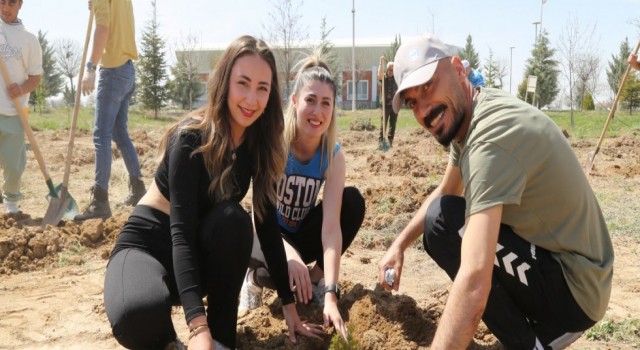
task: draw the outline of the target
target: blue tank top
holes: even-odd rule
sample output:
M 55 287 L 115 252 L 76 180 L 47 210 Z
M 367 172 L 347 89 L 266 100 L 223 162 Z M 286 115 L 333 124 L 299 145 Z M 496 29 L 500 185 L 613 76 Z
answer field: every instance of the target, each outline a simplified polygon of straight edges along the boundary
M 328 167 L 328 159 L 326 158 L 321 163 L 321 147 L 319 147 L 311 160 L 306 164 L 299 161 L 289 151 L 285 172 L 278 184 L 277 218 L 281 228 L 289 232 L 294 233 L 298 232 L 301 223 L 310 211 L 315 205 L 321 187 L 324 181 L 324 175 Z M 335 155 L 341 147 L 337 142 L 332 153 Z

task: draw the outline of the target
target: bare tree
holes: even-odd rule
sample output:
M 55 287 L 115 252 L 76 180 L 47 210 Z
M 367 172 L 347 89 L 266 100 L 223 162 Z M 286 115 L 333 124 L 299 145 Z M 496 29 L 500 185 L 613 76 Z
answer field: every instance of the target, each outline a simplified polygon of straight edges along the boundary
M 593 52 L 585 52 L 576 70 L 576 95 L 575 101 L 577 105 L 582 106 L 582 102 L 587 92 L 593 96 L 595 95 L 601 69 L 600 62 L 600 58 Z
M 56 62 L 60 71 L 69 81 L 69 86 L 65 86 L 63 93 L 65 103 L 70 106 L 75 103 L 75 90 L 76 88 L 74 84 L 73 78 L 78 76 L 81 62 L 81 51 L 80 46 L 76 41 L 69 39 L 60 39 L 55 46 L 55 52 Z
M 176 49 L 172 50 L 175 55 L 175 65 L 170 68 L 171 73 L 173 77 L 170 83 L 170 98 L 184 109 L 193 110 L 194 102 L 203 94 L 205 89 L 203 80 L 200 77 L 199 70 L 203 60 L 202 53 L 195 50 L 199 45 L 199 39 L 194 35 L 188 35 L 185 37 L 181 38 L 179 43 L 175 44 Z
M 302 16 L 300 10 L 303 4 L 302 0 L 298 3 L 294 0 L 275 0 L 271 2 L 274 7 L 273 11 L 268 14 L 269 19 L 268 24 L 263 24 L 263 27 L 267 33 L 268 37 L 268 41 L 272 46 L 282 50 L 282 57 L 278 61 L 279 69 L 284 75 L 283 86 L 285 99 L 290 95 L 290 84 L 292 68 L 295 64 L 292 50 L 295 46 L 308 38 L 308 33 L 301 25 Z
M 576 17 L 570 17 L 560 36 L 559 45 L 559 52 L 561 56 L 561 62 L 562 70 L 568 82 L 567 87 L 569 95 L 571 118 L 571 127 L 574 128 L 574 106 L 575 100 L 574 95 L 578 80 L 578 72 L 585 72 L 588 76 L 589 74 L 585 67 L 590 61 L 589 57 L 594 57 L 593 40 L 596 25 L 594 25 L 589 28 L 582 29 Z M 595 71 L 590 74 L 597 74 Z

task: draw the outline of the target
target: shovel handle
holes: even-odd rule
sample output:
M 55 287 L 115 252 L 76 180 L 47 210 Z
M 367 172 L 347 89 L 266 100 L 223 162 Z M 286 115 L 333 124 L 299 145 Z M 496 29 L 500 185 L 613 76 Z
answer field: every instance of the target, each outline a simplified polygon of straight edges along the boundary
M 14 104 L 17 111 L 24 131 L 30 144 L 41 171 L 46 181 L 51 182 L 50 176 L 44 162 L 41 151 L 30 126 L 24 109 L 17 98 L 12 98 Z M 4 59 L 0 55 L 0 69 L 4 80 L 7 87 L 13 83 L 5 64 Z M 55 194 L 55 191 L 51 192 Z
M 618 102 L 620 98 L 623 89 L 631 69 L 633 68 L 628 64 L 620 82 L 614 101 L 608 116 L 602 131 L 593 153 L 593 157 L 588 157 L 587 162 L 585 166 L 585 170 L 588 174 L 591 171 L 595 157 L 598 153 L 600 149 L 602 143 L 607 129 L 616 111 Z M 640 40 L 637 44 L 633 53 L 637 54 L 640 48 Z
M 64 191 L 67 189 L 68 185 L 71 161 L 74 144 L 75 132 L 80 104 L 81 92 L 81 86 L 84 74 L 86 59 L 91 35 L 94 16 L 93 11 L 90 11 L 82 58 L 81 59 L 81 64 L 78 77 L 78 81 L 72 118 L 66 159 L 65 164 L 65 168 L 62 185 Z

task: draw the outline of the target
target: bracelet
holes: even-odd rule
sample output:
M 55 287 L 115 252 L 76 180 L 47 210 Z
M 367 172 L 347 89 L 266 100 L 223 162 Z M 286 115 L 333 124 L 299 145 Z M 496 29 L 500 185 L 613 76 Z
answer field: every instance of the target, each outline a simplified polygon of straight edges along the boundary
M 203 324 L 190 329 L 189 341 L 190 340 L 195 336 L 200 333 L 201 333 L 200 331 L 204 329 L 208 329 L 209 328 L 207 324 Z

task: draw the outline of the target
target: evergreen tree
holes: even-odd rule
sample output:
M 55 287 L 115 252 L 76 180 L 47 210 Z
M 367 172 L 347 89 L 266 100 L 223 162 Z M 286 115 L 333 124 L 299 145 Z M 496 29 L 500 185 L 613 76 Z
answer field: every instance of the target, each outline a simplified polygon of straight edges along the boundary
M 393 61 L 398 50 L 401 44 L 401 37 L 398 33 L 395 37 L 393 42 L 392 42 L 390 47 L 385 51 L 384 55 L 386 59 L 387 63 Z
M 42 87 L 39 87 L 31 93 L 29 103 L 33 106 L 39 107 L 41 113 L 44 106 L 44 102 L 47 97 L 54 96 L 61 92 L 64 82 L 61 72 L 57 68 L 55 57 L 55 51 L 46 38 L 46 34 L 41 31 L 38 31 L 38 38 L 42 52 L 42 64 L 43 72 L 41 80 Z
M 531 103 L 535 100 L 535 104 L 539 109 L 552 103 L 559 93 L 558 82 L 559 73 L 558 62 L 553 58 L 556 50 L 550 47 L 547 33 L 545 30 L 541 35 L 532 52 L 532 57 L 528 59 L 522 82 L 518 86 L 518 98 L 523 99 L 527 96 L 527 102 Z M 537 84 L 535 93 L 526 93 L 527 82 L 529 75 L 537 76 Z
M 139 80 L 139 91 L 138 96 L 145 109 L 150 109 L 154 111 L 154 118 L 157 119 L 159 110 L 165 106 L 168 94 L 168 90 L 166 84 L 167 79 L 166 66 L 164 55 L 165 43 L 158 33 L 159 24 L 157 20 L 156 1 L 152 0 L 153 16 L 150 22 L 146 26 L 143 33 L 141 43 L 141 52 L 139 61 L 136 67 Z
M 475 49 L 472 42 L 472 36 L 469 34 L 467 37 L 465 47 L 460 53 L 459 51 L 459 56 L 461 60 L 468 60 L 471 66 L 478 69 L 480 61 L 479 55 Z
M 326 16 L 321 19 L 320 36 L 320 40 L 319 44 L 315 49 L 316 53 L 320 56 L 321 60 L 325 62 L 330 68 L 334 82 L 336 82 L 337 92 L 340 95 L 341 89 L 339 83 L 342 70 L 340 66 L 340 60 L 337 54 L 334 50 L 334 45 L 328 38 L 335 27 L 327 28 Z
M 640 108 L 640 79 L 637 74 L 633 69 L 629 75 L 624 85 L 624 87 L 621 93 L 620 99 L 623 103 L 624 108 L 626 108 L 629 112 L 630 115 L 634 109 Z
M 620 81 L 628 65 L 627 61 L 630 54 L 631 50 L 629 43 L 628 38 L 624 38 L 626 39 L 620 45 L 620 50 L 618 56 L 612 55 L 607 72 L 607 81 L 611 90 L 614 95 L 618 92 Z
M 488 87 L 500 89 L 502 88 L 500 67 L 498 61 L 494 59 L 493 52 L 490 48 L 489 52 L 489 56 L 486 60 L 483 69 L 483 76 L 485 80 L 485 86 Z
M 590 92 L 585 92 L 583 101 L 581 106 L 582 110 L 594 110 L 595 108 L 594 102 Z
M 176 65 L 171 68 L 171 72 L 174 78 L 168 85 L 172 100 L 180 105 L 184 109 L 192 110 L 194 101 L 198 99 L 205 91 L 205 87 L 203 83 L 199 78 L 197 67 L 196 53 L 192 50 L 186 50 L 180 53 L 176 53 L 177 60 Z

